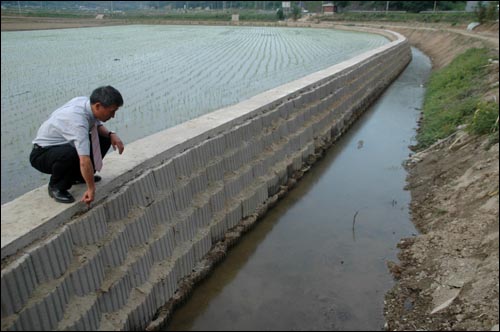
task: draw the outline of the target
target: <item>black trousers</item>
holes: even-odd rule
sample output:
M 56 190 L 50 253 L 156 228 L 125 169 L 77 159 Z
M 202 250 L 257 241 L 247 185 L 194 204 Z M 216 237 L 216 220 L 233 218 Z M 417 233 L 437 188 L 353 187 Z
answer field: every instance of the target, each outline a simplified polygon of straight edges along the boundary
M 80 169 L 80 162 L 78 154 L 75 148 L 69 144 L 63 144 L 63 145 L 44 147 L 34 146 L 30 156 L 30 162 L 33 167 L 42 173 L 51 174 L 49 182 L 49 186 L 62 190 L 66 190 L 70 189 L 74 181 L 78 179 L 83 179 Z M 108 151 L 111 145 L 111 141 L 109 137 L 99 135 L 101 153 L 103 158 Z M 92 145 L 90 144 L 91 151 L 90 156 L 95 170 L 92 148 Z

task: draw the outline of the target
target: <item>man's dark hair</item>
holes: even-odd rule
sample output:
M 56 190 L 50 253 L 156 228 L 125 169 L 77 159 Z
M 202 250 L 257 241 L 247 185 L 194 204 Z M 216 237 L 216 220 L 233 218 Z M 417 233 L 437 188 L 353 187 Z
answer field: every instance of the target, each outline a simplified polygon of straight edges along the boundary
M 123 105 L 123 99 L 119 91 L 111 86 L 103 86 L 95 89 L 92 93 L 90 97 L 90 104 L 94 104 L 98 102 L 102 104 L 102 105 L 106 107 L 115 106 L 119 107 Z

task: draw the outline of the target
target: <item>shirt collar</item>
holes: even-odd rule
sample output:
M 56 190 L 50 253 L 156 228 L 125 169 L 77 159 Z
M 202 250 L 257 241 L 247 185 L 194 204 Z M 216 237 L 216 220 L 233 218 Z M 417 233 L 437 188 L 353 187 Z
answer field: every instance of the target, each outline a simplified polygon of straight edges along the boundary
M 96 122 L 99 123 L 99 121 L 94 115 L 91 108 L 90 99 L 88 99 L 85 104 L 84 108 L 89 120 L 89 121 L 92 127 Z

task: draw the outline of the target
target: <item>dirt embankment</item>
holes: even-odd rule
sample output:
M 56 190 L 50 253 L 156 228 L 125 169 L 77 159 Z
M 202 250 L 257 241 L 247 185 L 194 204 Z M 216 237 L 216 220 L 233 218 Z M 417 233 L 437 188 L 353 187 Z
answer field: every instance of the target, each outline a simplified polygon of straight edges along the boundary
M 408 160 L 407 167 L 409 172 L 407 189 L 411 191 L 412 199 L 410 208 L 413 222 L 421 234 L 415 238 L 402 239 L 398 245 L 400 264 L 390 262 L 389 267 L 397 281 L 395 287 L 385 295 L 385 314 L 388 330 L 499 330 L 499 310 L 499 143 L 491 145 L 488 137 L 477 137 L 469 135 L 463 130 L 458 130 L 455 134 L 425 150 L 415 154 Z M 412 44 L 426 52 L 432 59 L 434 68 L 440 68 L 451 62 L 455 56 L 472 47 L 489 47 L 498 50 L 498 22 L 482 33 L 476 32 L 482 38 L 476 38 L 470 33 L 458 33 L 451 30 L 403 27 L 391 28 L 407 36 Z M 482 97 L 498 102 L 498 62 L 491 62 L 489 76 L 484 78 L 490 82 L 493 89 Z

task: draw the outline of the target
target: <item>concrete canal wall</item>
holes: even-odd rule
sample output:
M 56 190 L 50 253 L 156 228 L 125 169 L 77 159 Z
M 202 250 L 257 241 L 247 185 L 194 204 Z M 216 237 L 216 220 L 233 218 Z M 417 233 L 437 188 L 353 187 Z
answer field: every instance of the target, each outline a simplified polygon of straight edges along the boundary
M 274 197 L 296 171 L 300 171 L 323 145 L 336 140 L 400 73 L 411 59 L 410 46 L 402 35 L 385 31 L 380 33 L 391 36 L 391 43 L 334 66 L 265 92 L 238 104 L 211 113 L 127 145 L 124 155 L 112 154 L 104 159 L 103 180 L 98 184 L 96 200 L 89 210 L 80 202 L 69 205 L 55 203 L 47 194 L 47 187 L 41 187 L 9 203 L 2 205 L 2 255 L 1 300 L 2 330 L 119 330 L 142 329 L 152 320 L 157 310 L 173 296 L 183 278 L 189 275 L 213 245 L 224 238 L 227 231 L 248 218 L 255 218 L 256 210 Z M 84 193 L 84 185 L 71 190 L 77 200 Z

